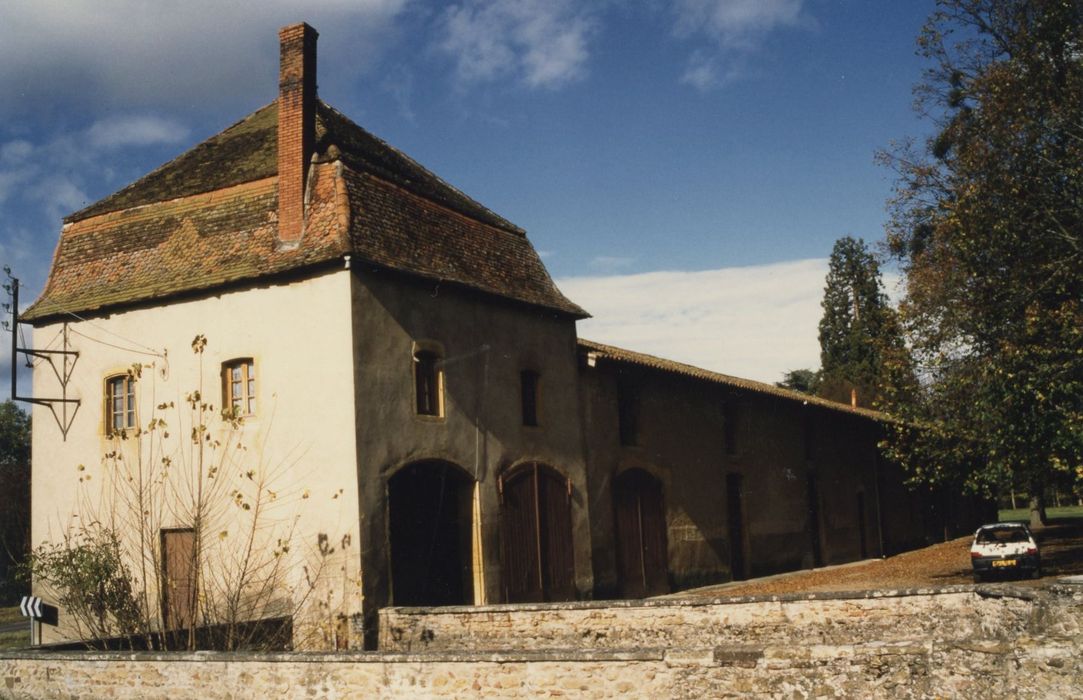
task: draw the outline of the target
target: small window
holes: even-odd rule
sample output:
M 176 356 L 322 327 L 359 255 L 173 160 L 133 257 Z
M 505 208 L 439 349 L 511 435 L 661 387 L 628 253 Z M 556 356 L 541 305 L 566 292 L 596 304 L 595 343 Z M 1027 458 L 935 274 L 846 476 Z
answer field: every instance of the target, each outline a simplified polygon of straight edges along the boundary
M 723 407 L 723 411 L 725 452 L 729 455 L 736 455 L 738 450 L 737 440 L 738 430 L 738 410 L 735 399 L 730 398 L 725 401 Z
M 106 380 L 105 395 L 105 418 L 106 432 L 111 435 L 135 428 L 135 378 L 128 374 L 111 377 Z
M 440 364 L 442 359 L 438 353 L 428 350 L 420 350 L 414 353 L 414 364 L 416 403 L 416 410 L 418 415 L 429 416 L 443 416 L 443 401 L 442 394 L 443 374 Z
M 631 446 L 638 444 L 639 398 L 637 387 L 628 379 L 623 378 L 618 381 L 617 389 L 618 409 L 618 421 L 620 445 Z
M 521 384 L 522 420 L 524 426 L 538 426 L 538 415 L 537 406 L 539 375 L 537 372 L 530 370 L 523 370 L 520 374 Z
M 249 357 L 228 362 L 223 365 L 223 406 L 231 408 L 235 417 L 255 415 L 256 383 L 254 368 L 254 361 Z

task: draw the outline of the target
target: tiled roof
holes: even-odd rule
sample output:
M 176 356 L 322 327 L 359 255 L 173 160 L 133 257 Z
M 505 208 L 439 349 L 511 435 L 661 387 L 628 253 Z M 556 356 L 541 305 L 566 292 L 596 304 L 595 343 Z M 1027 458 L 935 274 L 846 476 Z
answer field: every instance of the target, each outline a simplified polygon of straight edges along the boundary
M 624 363 L 669 373 L 677 374 L 741 390 L 809 404 L 832 410 L 853 414 L 880 421 L 890 420 L 887 415 L 870 409 L 855 407 L 768 384 L 718 373 L 694 366 L 658 357 L 584 339 L 578 339 L 579 353 L 584 354 L 589 353 L 600 359 L 616 363 Z
M 269 178 L 204 194 L 143 206 L 72 222 L 64 227 L 45 291 L 21 317 L 29 322 L 66 313 L 84 313 L 119 304 L 165 298 L 182 292 L 196 291 L 304 267 L 341 256 L 349 250 L 335 223 L 333 192 L 313 199 L 311 226 L 306 231 L 304 245 L 293 251 L 277 247 L 276 180 Z
M 588 315 L 557 289 L 533 247 L 524 235 L 505 231 L 452 211 L 375 176 L 346 169 L 345 180 L 351 211 L 351 237 L 355 254 L 381 266 L 459 284 L 524 302 L 558 310 L 580 318 Z
M 133 207 L 185 197 L 274 176 L 277 171 L 277 104 L 272 102 L 120 190 L 65 218 L 65 222 L 75 222 L 106 213 L 124 210 Z
M 28 321 L 157 299 L 302 268 L 351 253 L 380 266 L 453 283 L 579 317 L 587 314 L 560 293 L 522 230 L 487 209 L 321 102 L 317 110 L 317 157 L 307 206 L 304 238 L 295 250 L 277 245 L 277 106 L 273 102 L 119 191 L 66 218 L 45 292 L 21 317 Z

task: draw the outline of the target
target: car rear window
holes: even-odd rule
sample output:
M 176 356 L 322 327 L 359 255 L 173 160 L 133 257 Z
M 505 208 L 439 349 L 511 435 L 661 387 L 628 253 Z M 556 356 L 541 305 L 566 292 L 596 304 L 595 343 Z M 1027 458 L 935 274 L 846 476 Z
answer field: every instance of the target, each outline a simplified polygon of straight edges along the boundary
M 1010 529 L 992 529 L 979 531 L 977 538 L 977 542 L 983 544 L 1025 542 L 1028 538 L 1024 530 L 1012 528 Z

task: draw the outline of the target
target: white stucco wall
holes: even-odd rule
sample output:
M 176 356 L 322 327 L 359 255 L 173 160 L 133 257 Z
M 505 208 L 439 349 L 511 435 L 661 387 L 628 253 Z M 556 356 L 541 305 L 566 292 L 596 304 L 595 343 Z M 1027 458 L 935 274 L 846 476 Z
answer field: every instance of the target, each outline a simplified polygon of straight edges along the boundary
M 310 596 L 328 618 L 360 610 L 359 534 L 349 272 L 343 268 L 308 278 L 79 320 L 36 327 L 34 347 L 59 349 L 66 324 L 70 348 L 80 352 L 67 388 L 67 396 L 83 400 L 65 439 L 47 407 L 34 406 L 32 539 L 35 547 L 45 541 L 57 541 L 81 520 L 109 510 L 99 499 L 109 476 L 101 458 L 119 442 L 105 435 L 103 391 L 105 378 L 140 362 L 144 367 L 138 385 L 139 424 L 145 428 L 152 415 L 165 418 L 172 436 L 165 442 L 171 455 L 182 444 L 185 456 L 174 457 L 174 470 L 192 469 L 191 431 L 184 397 L 199 385 L 202 359 L 203 400 L 213 404 L 215 416 L 222 406 L 221 363 L 241 356 L 255 359 L 257 415 L 247 418 L 230 446 L 239 457 L 232 465 L 272 474 L 265 486 L 274 492 L 273 520 L 292 525 L 290 577 L 296 582 L 304 577 L 299 560 L 313 557 L 321 532 L 336 551 L 321 574 L 320 588 Z M 61 387 L 50 366 L 39 361 L 34 371 L 33 396 L 41 398 L 60 396 Z M 199 333 L 208 339 L 202 358 L 192 352 L 192 340 Z M 146 435 L 120 444 L 131 455 L 149 439 Z M 163 527 L 186 527 L 182 514 L 165 515 Z M 45 628 L 42 641 L 57 640 L 61 631 Z M 267 532 L 267 540 L 276 539 L 284 529 Z M 158 410 L 154 407 L 171 402 L 178 408 Z

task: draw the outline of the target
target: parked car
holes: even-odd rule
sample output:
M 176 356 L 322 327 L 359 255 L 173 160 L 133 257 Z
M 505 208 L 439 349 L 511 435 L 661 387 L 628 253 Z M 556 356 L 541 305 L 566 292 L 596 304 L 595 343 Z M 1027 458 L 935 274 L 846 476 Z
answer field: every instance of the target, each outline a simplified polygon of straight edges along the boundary
M 996 523 L 981 526 L 976 532 L 970 552 L 975 581 L 979 582 L 988 575 L 1020 576 L 1028 574 L 1036 579 L 1041 576 L 1041 561 L 1038 545 L 1028 528 L 1024 524 L 1014 523 Z

